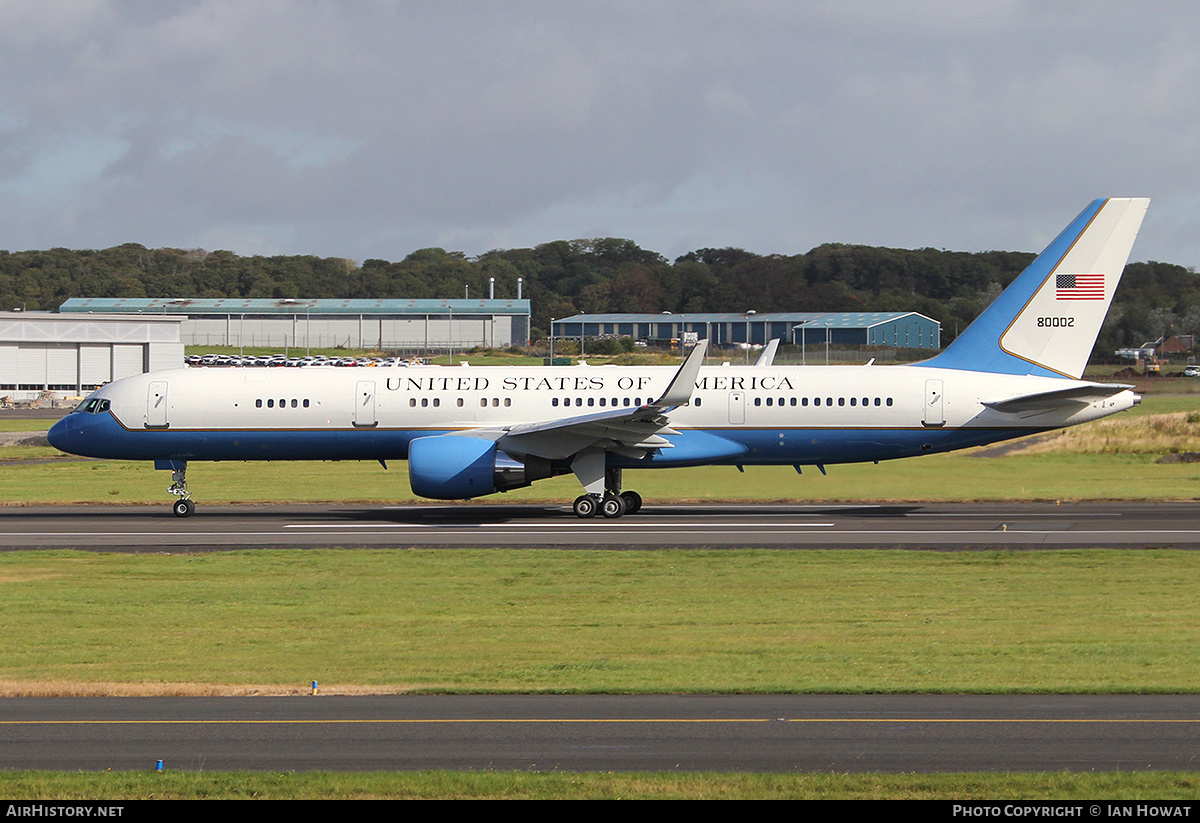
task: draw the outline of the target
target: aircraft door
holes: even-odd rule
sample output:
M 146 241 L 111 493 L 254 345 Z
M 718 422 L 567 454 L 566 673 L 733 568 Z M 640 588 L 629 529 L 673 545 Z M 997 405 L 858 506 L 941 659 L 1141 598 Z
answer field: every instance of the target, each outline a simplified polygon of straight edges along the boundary
M 354 416 L 353 424 L 357 427 L 372 427 L 377 426 L 375 396 L 375 381 L 357 381 L 356 388 Z
M 945 424 L 943 397 L 943 381 L 939 379 L 927 379 L 925 387 L 925 395 L 923 417 L 923 425 L 929 427 L 939 427 Z
M 738 391 L 730 393 L 728 399 L 729 424 L 743 424 L 745 421 L 745 393 Z
M 146 428 L 167 428 L 169 424 L 168 419 L 168 406 L 167 393 L 168 383 L 164 381 L 152 381 L 148 386 Z

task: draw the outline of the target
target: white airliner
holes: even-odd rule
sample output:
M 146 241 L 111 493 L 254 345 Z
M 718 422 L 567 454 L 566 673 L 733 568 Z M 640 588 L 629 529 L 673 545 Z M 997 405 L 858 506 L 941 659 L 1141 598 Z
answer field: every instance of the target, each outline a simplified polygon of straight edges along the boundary
M 901 458 L 976 446 L 1094 420 L 1132 407 L 1141 400 L 1129 386 L 1082 381 L 1081 377 L 1148 205 L 1146 197 L 1094 200 L 950 346 L 927 362 L 901 366 L 774 366 L 772 347 L 754 366 L 703 366 L 707 341 L 700 341 L 680 367 L 461 367 L 417 366 L 364 372 L 360 369 L 187 368 L 120 379 L 96 391 L 51 429 L 48 440 L 61 451 L 93 457 L 155 461 L 155 468 L 173 471 L 174 514 L 188 517 L 195 510 L 184 476 L 188 460 L 353 460 L 408 460 L 412 491 L 429 499 L 466 499 L 522 487 L 544 478 L 573 472 L 586 492 L 573 502 L 576 515 L 616 517 L 639 510 L 642 497 L 621 487 L 625 468 L 776 465 L 809 466 Z

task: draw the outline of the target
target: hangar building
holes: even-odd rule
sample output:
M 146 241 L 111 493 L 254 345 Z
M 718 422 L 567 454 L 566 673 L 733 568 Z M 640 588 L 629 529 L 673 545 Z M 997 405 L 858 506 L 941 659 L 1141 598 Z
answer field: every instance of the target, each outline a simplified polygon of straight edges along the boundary
M 791 344 L 854 346 L 884 346 L 900 348 L 940 348 L 940 323 L 916 312 L 809 313 L 751 313 L 635 314 L 583 314 L 552 321 L 552 334 L 557 338 L 628 336 L 640 340 L 666 340 L 680 338 L 684 332 L 696 333 L 699 339 L 709 339 L 714 346 L 727 346 L 747 343 L 763 345 L 775 338 Z
M 463 349 L 477 346 L 498 347 L 528 343 L 530 308 L 529 300 L 281 299 L 220 299 L 156 298 L 150 299 L 70 298 L 58 309 L 63 314 L 97 312 L 109 314 L 174 316 L 183 320 L 180 334 L 184 345 L 277 348 L 343 348 L 380 349 L 416 353 Z
M 182 367 L 185 350 L 180 340 L 181 318 L 168 316 L 140 317 L 105 315 L 67 315 L 45 312 L 0 312 L 0 396 L 16 402 L 45 398 L 79 397 L 112 380 L 149 371 Z

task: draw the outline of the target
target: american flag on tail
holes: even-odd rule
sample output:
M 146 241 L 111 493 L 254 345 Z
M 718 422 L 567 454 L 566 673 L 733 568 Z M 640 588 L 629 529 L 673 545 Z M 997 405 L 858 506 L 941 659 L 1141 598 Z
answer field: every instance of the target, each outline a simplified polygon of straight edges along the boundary
M 1055 300 L 1103 300 L 1105 296 L 1104 274 L 1057 274 L 1056 279 Z

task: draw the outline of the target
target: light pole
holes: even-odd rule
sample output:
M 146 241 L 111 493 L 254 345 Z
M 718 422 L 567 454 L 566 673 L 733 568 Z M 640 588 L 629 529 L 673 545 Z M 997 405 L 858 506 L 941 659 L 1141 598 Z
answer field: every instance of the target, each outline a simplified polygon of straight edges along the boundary
M 749 365 L 749 361 L 751 340 L 751 335 L 750 331 L 751 327 L 751 317 L 757 313 L 752 309 L 746 311 L 746 337 L 745 341 L 746 351 L 746 355 L 745 359 L 746 365 Z
M 810 321 L 803 321 L 803 322 L 792 327 L 793 333 L 793 345 L 795 345 L 795 333 L 797 329 L 801 330 L 802 365 L 806 365 L 806 353 L 805 349 L 806 335 L 803 329 Z

